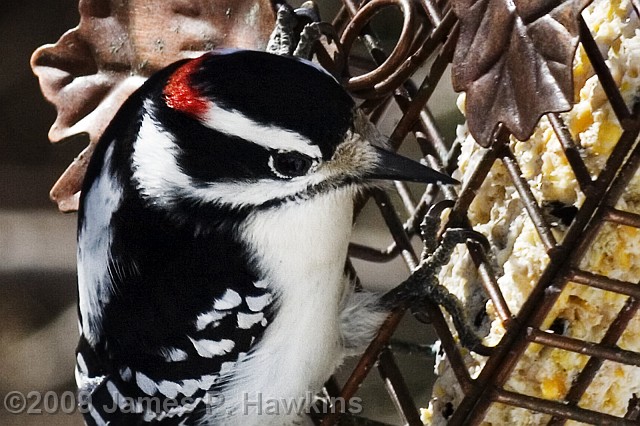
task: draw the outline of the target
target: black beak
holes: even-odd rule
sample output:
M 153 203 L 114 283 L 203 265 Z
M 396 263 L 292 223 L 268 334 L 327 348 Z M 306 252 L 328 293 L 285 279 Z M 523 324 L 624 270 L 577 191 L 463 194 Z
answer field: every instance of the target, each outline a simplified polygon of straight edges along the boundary
M 373 147 L 378 156 L 378 163 L 373 169 L 366 174 L 366 177 L 370 179 L 380 179 L 406 181 L 425 183 L 432 183 L 441 182 L 447 184 L 458 184 L 461 183 L 449 176 L 434 170 L 417 162 L 405 157 L 378 147 L 374 146 Z

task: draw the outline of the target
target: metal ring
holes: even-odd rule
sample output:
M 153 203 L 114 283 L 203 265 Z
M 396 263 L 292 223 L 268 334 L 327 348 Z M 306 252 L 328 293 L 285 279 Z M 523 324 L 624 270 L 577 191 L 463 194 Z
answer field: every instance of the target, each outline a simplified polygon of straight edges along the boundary
M 403 25 L 400 37 L 394 49 L 387 59 L 378 68 L 359 76 L 349 78 L 346 84 L 347 89 L 351 91 L 356 91 L 370 88 L 383 81 L 393 73 L 404 61 L 409 55 L 413 37 L 415 24 L 415 15 L 413 12 L 414 6 L 410 0 L 373 0 L 362 7 L 349 23 L 345 29 L 341 41 L 345 53 L 351 49 L 353 43 L 367 23 L 378 13 L 385 7 L 396 6 L 402 10 L 404 17 Z

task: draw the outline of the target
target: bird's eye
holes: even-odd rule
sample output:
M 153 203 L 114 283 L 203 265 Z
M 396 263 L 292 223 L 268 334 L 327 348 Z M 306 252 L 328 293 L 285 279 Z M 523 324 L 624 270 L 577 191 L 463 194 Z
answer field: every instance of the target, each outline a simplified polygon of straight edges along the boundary
M 313 159 L 305 155 L 295 152 L 279 152 L 273 154 L 270 159 L 269 165 L 276 176 L 285 179 L 306 175 L 314 164 Z

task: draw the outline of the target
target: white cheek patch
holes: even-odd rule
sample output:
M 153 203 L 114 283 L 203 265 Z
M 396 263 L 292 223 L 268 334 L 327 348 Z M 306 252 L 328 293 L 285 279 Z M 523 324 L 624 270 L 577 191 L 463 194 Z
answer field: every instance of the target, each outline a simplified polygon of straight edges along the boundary
M 235 182 L 231 181 L 211 182 L 204 185 L 194 185 L 192 178 L 181 169 L 177 161 L 180 151 L 172 134 L 165 130 L 147 113 L 143 118 L 133 152 L 133 178 L 140 193 L 154 204 L 163 207 L 168 207 L 183 199 L 210 204 L 218 204 L 232 207 L 257 206 L 274 200 L 292 197 L 323 181 L 327 177 L 319 171 L 308 176 L 296 177 L 287 181 L 272 179 L 263 179 Z M 319 155 L 319 147 L 307 146 L 310 155 Z M 297 141 L 296 146 L 299 153 L 301 144 Z M 286 146 L 291 147 L 284 141 L 280 141 Z M 278 130 L 277 135 L 283 136 Z
M 176 202 L 174 192 L 191 186 L 191 179 L 179 169 L 176 158 L 179 154 L 179 149 L 173 139 L 173 135 L 161 129 L 159 124 L 147 114 L 142 119 L 137 140 L 134 142 L 132 158 L 133 166 L 133 176 L 142 195 L 161 205 L 170 205 Z

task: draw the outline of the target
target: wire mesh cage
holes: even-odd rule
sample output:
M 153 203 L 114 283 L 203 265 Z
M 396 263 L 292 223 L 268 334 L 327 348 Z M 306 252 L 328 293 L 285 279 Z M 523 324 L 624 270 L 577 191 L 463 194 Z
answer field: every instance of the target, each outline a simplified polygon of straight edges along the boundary
M 385 192 L 377 192 L 372 195 L 388 228 L 391 242 L 386 249 L 353 245 L 350 255 L 372 262 L 384 262 L 400 256 L 413 271 L 420 261 L 409 240 L 418 233 L 420 220 L 434 203 L 447 213 L 446 227 L 475 227 L 487 233 L 498 229 L 485 226 L 473 204 L 491 201 L 486 196 L 490 187 L 510 188 L 508 196 L 517 199 L 516 215 L 508 214 L 501 219 L 507 221 L 522 213 L 533 231 L 533 243 L 541 266 L 527 277 L 529 287 L 521 304 L 511 302 L 504 266 L 472 240 L 454 262 L 467 262 L 476 270 L 463 272 L 474 282 L 474 295 L 491 306 L 491 315 L 503 329 L 479 363 L 459 344 L 458 333 L 450 325 L 447 314 L 435 303 L 425 303 L 428 320 L 438 333 L 451 375 L 447 386 L 458 386 L 460 394 L 435 404 L 441 411 L 423 420 L 459 425 L 519 423 L 524 424 L 563 424 L 570 420 L 591 424 L 638 424 L 640 411 L 637 394 L 620 393 L 621 402 L 608 404 L 609 411 L 588 402 L 589 392 L 601 392 L 590 387 L 599 376 L 614 375 L 599 381 L 635 380 L 631 370 L 640 366 L 638 346 L 629 343 L 637 329 L 638 292 L 634 250 L 640 236 L 640 216 L 631 204 L 620 201 L 634 191 L 640 159 L 638 140 L 640 118 L 636 96 L 622 95 L 620 70 L 610 70 L 606 47 L 593 38 L 597 30 L 588 26 L 580 12 L 586 4 L 574 5 L 580 55 L 589 69 L 618 130 L 614 136 L 603 135 L 611 144 L 610 152 L 595 167 L 579 134 L 571 117 L 556 110 L 529 111 L 535 123 L 543 113 L 546 140 L 557 140 L 559 157 L 564 159 L 568 179 L 575 181 L 579 199 L 563 200 L 545 199 L 540 187 L 560 185 L 552 173 L 531 175 L 527 161 L 536 162 L 535 143 L 525 146 L 512 135 L 522 138 L 522 133 L 501 123 L 495 130 L 488 121 L 478 134 L 485 138 L 471 162 L 463 135 L 451 146 L 445 142 L 429 105 L 434 90 L 453 59 L 463 23 L 456 16 L 454 2 L 418 1 L 375 1 L 359 3 L 346 0 L 333 23 L 341 34 L 345 56 L 357 34 L 369 50 L 371 71 L 346 83 L 354 95 L 364 99 L 361 107 L 376 123 L 389 103 L 395 103 L 403 113 L 389 137 L 396 149 L 406 140 L 417 144 L 428 165 L 449 172 L 462 166 L 462 189 L 428 187 L 424 193 L 413 194 L 408 186 L 397 182 L 395 188 L 404 205 L 396 211 Z M 389 318 L 337 395 L 346 399 L 351 398 L 375 363 L 405 424 L 421 424 L 420 416 L 388 344 L 404 312 L 398 311 Z M 572 329 L 571 321 L 580 322 L 580 317 L 561 318 L 570 298 L 587 291 L 604 303 L 613 297 L 610 317 L 592 326 L 602 329 L 590 336 Z M 401 9 L 403 21 L 400 39 L 391 54 L 384 52 L 367 22 L 386 6 Z M 549 377 L 540 380 L 538 393 L 512 384 L 523 368 L 536 368 L 535 358 L 543 369 L 544 351 L 557 358 L 568 353 L 577 354 L 571 367 L 557 361 Z M 608 248 L 616 253 L 606 267 L 592 263 L 595 250 L 601 250 L 604 239 L 612 240 Z M 614 4 L 626 17 L 638 29 L 638 3 Z M 496 43 L 476 25 L 475 47 L 482 50 L 481 43 Z M 429 70 L 419 85 L 407 79 L 424 66 Z M 529 22 L 553 13 L 554 6 L 539 5 L 538 15 Z M 484 1 L 466 5 L 482 9 L 486 17 L 491 8 Z M 339 414 L 325 416 L 322 425 L 337 424 Z M 576 88 L 580 90 L 580 77 L 571 53 Z M 489 120 L 490 111 L 466 112 L 483 115 L 474 120 Z M 526 96 L 539 97 L 545 95 L 531 86 Z M 493 30 L 501 33 L 500 24 L 511 25 L 505 20 L 497 21 Z M 570 104 L 580 103 L 578 92 Z M 486 235 L 493 241 L 504 239 L 494 235 Z M 533 61 L 521 66 L 535 68 Z M 490 411 L 505 411 L 501 417 Z
M 460 187 L 431 185 L 423 189 L 396 182 L 392 190 L 374 190 L 370 194 L 388 231 L 389 244 L 383 248 L 351 244 L 350 257 L 380 263 L 400 257 L 414 273 L 425 262 L 414 248 L 426 215 L 442 222 L 436 233 L 440 239 L 449 229 L 469 229 L 484 235 L 490 246 L 475 238 L 449 248 L 451 260 L 440 265 L 439 280 L 451 297 L 461 302 L 462 319 L 439 299 L 425 299 L 415 314 L 437 332 L 442 351 L 437 360 L 439 377 L 432 390 L 431 406 L 421 413 L 396 362 L 390 342 L 408 307 L 392 312 L 344 384 L 329 381 L 326 392 L 342 401 L 351 399 L 375 365 L 404 423 L 467 425 L 516 423 L 557 425 L 572 422 L 625 425 L 640 424 L 640 254 L 640 140 L 640 85 L 639 1 L 570 0 L 559 2 L 534 1 L 396 0 L 344 0 L 331 25 L 323 24 L 316 28 L 327 37 L 315 45 L 315 59 L 343 80 L 372 122 L 378 123 L 390 107 L 401 111 L 389 134 L 389 143 L 395 150 L 412 143 L 429 166 L 452 174 L 463 183 Z M 467 95 L 459 103 L 468 120 L 453 143 L 447 141 L 432 109 L 434 91 L 453 62 L 453 86 Z M 399 11 L 397 43 L 387 51 L 370 24 L 376 15 L 389 8 Z M 35 54 L 33 64 L 44 87 L 51 85 L 42 69 L 58 67 L 64 54 L 48 47 Z M 77 122 L 57 123 L 52 139 L 68 137 L 94 112 L 81 111 Z M 315 420 L 323 425 L 364 423 L 338 410 Z M 130 69 L 144 76 L 152 71 L 146 59 Z M 467 344 L 465 330 L 483 339 L 481 345 Z M 63 116 L 66 99 L 49 90 Z M 72 187 L 82 177 L 72 165 Z M 72 56 L 71 75 L 78 69 L 79 56 Z M 123 94 L 131 78 L 111 93 Z M 60 43 L 61 49 L 74 47 L 74 43 Z M 272 0 L 273 12 L 282 3 Z M 272 14 L 259 27 L 271 24 Z M 90 149 L 77 162 L 86 162 Z M 108 97 L 101 105 L 113 103 Z

